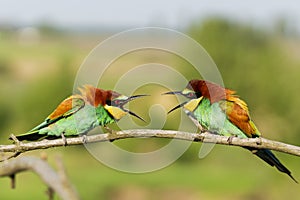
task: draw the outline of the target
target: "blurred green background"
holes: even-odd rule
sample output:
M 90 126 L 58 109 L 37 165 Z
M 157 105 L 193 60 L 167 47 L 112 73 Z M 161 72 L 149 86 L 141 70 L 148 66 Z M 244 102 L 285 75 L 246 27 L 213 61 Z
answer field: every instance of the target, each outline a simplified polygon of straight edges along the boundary
M 84 147 L 65 147 L 42 150 L 22 154 L 21 156 L 47 154 L 49 162 L 54 166 L 55 155 L 61 155 L 70 178 L 82 199 L 111 199 L 115 200 L 140 199 L 255 199 L 297 199 L 300 194 L 299 186 L 290 179 L 241 148 L 217 145 L 209 155 L 203 159 L 199 159 L 197 155 L 201 144 L 192 144 L 182 157 L 171 165 L 158 171 L 144 174 L 130 174 L 117 171 L 104 166 L 90 155 Z M 290 28 L 288 21 L 283 18 L 277 20 L 272 26 L 264 27 L 222 17 L 207 17 L 203 19 L 194 19 L 181 30 L 201 44 L 212 57 L 221 73 L 226 87 L 234 89 L 248 103 L 253 119 L 261 131 L 264 137 L 300 146 L 300 118 L 299 114 L 300 90 L 300 46 L 299 33 Z M 58 105 L 60 101 L 72 93 L 76 73 L 84 59 L 97 44 L 115 32 L 111 31 L 68 31 L 44 22 L 33 28 L 8 26 L 0 26 L 0 144 L 9 144 L 8 138 L 11 133 L 23 133 L 39 123 Z M 46 187 L 36 175 L 26 172 L 17 175 L 17 189 L 11 189 L 9 178 L 0 178 L 0 199 L 46 199 Z M 123 141 L 116 141 L 117 145 L 139 152 L 158 148 L 169 141 L 165 140 L 146 139 L 140 140 L 128 139 Z M 275 153 L 293 173 L 296 179 L 300 180 L 299 158 L 281 153 Z M 115 64 L 121 66 L 146 62 L 148 57 L 139 56 L 140 60 L 130 56 Z M 167 61 L 146 52 L 151 61 L 171 63 L 176 61 L 174 57 Z M 134 111 L 147 119 L 144 108 L 136 107 Z M 176 124 L 169 120 L 165 128 L 176 129 Z M 167 109 L 175 105 L 175 100 L 166 105 Z M 187 70 L 187 74 L 194 73 Z M 141 141 L 145 145 L 138 145 Z

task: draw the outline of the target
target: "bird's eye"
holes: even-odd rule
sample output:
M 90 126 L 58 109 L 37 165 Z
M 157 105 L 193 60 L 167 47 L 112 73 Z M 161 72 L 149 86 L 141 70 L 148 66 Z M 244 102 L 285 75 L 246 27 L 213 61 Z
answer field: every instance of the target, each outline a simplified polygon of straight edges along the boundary
M 114 105 L 117 105 L 121 102 L 118 100 L 114 100 L 113 103 L 114 101 Z
M 188 92 L 188 97 L 190 97 L 190 98 L 194 97 L 194 93 L 190 92 L 189 94 Z

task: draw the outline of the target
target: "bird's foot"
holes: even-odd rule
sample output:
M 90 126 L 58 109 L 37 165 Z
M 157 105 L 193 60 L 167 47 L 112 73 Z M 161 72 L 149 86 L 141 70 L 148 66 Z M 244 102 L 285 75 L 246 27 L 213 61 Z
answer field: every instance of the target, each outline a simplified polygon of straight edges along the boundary
M 262 139 L 259 137 L 256 138 L 256 143 L 257 145 L 261 145 L 262 143 Z
M 64 146 L 67 146 L 67 141 L 65 135 L 64 137 L 64 133 L 62 133 L 61 136 L 64 143 L 63 147 Z
M 87 143 L 87 135 L 84 134 L 82 137 L 82 143 L 85 144 Z
M 228 137 L 227 141 L 230 146 L 232 143 L 233 138 L 237 137 L 236 136 L 232 135 Z
M 199 129 L 200 134 L 201 134 L 208 132 L 204 129 Z
M 117 136 L 116 131 L 109 128 L 110 127 L 105 126 L 104 127 L 108 132 L 108 138 L 110 142 L 113 142 Z

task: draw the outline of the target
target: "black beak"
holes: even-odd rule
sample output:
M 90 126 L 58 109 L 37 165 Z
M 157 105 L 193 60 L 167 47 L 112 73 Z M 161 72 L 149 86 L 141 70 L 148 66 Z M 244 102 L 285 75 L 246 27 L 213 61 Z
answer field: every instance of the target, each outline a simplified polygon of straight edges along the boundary
M 151 95 L 134 95 L 129 97 L 125 100 L 121 100 L 121 102 L 119 99 L 118 106 L 122 108 L 123 108 L 123 106 L 132 100 L 142 97 L 149 96 Z
M 182 103 L 173 108 L 169 111 L 168 111 L 167 115 L 168 114 L 179 108 L 180 108 L 186 104 L 188 102 L 183 102 L 185 103 Z
M 133 112 L 124 108 L 123 109 L 124 111 L 137 118 L 143 121 L 143 122 L 147 122 L 145 120 Z
M 151 96 L 149 95 L 132 95 L 134 96 L 130 96 L 128 99 L 128 101 L 130 101 L 137 98 L 148 96 Z
M 161 95 L 178 95 L 176 94 L 182 95 L 182 92 L 180 91 L 172 91 L 164 93 Z
M 161 95 L 183 95 L 181 91 L 171 91 L 169 92 L 164 93 Z M 168 111 L 167 115 L 168 114 L 181 107 L 187 103 L 188 102 L 183 102 L 185 103 L 182 103 L 173 108 L 169 111 Z
M 126 112 L 127 112 L 131 115 L 143 121 L 143 122 L 147 122 L 145 120 L 133 112 L 124 108 L 123 109 L 123 105 L 124 105 L 130 101 L 141 97 L 149 96 L 151 95 L 135 95 L 128 97 L 128 99 L 124 100 L 121 104 L 121 108 Z

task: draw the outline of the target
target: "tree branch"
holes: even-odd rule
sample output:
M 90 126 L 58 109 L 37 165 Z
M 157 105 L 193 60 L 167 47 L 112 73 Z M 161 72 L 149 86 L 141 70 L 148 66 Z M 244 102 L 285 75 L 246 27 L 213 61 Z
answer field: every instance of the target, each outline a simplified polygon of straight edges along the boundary
M 70 138 L 66 138 L 67 145 L 80 145 L 84 143 L 101 142 L 130 138 L 164 138 L 184 140 L 196 142 L 216 143 L 217 144 L 238 146 L 247 147 L 254 147 L 259 149 L 264 148 L 290 154 L 296 156 L 300 156 L 300 147 L 275 141 L 270 140 L 263 138 L 253 138 L 243 139 L 236 137 L 231 138 L 214 134 L 208 132 L 202 133 L 192 133 L 180 131 L 166 130 L 137 129 L 136 129 L 132 130 L 126 130 L 115 132 L 112 134 L 101 134 L 85 136 Z M 16 155 L 29 151 L 40 149 L 45 149 L 53 147 L 65 146 L 65 141 L 62 139 L 56 139 L 54 140 L 44 140 L 35 142 L 31 142 L 25 143 L 21 142 L 16 144 L 6 145 L 0 145 L 0 152 L 12 152 Z
M 75 200 L 79 199 L 76 192 L 71 185 L 67 179 L 64 170 L 62 169 L 62 165 L 61 160 L 57 160 L 57 164 L 59 167 L 57 173 L 52 169 L 46 161 L 30 156 L 18 158 L 3 163 L 0 168 L 0 177 L 8 176 L 12 178 L 12 186 L 14 189 L 15 174 L 20 172 L 29 170 L 35 172 L 42 180 L 51 190 L 56 192 L 62 199 L 67 200 Z

